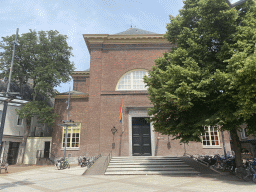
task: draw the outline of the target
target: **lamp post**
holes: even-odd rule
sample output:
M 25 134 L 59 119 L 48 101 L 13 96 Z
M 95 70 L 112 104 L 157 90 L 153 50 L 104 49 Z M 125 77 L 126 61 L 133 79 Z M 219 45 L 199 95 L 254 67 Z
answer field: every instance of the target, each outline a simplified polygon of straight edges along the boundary
M 115 149 L 115 145 L 114 138 L 115 132 L 117 132 L 117 130 L 114 125 L 112 129 L 111 130 L 111 131 L 113 135 L 113 138 L 112 149 Z
M 241 4 L 247 1 L 248 0 L 226 0 L 226 1 L 231 8 Z
M 66 121 L 62 120 L 63 124 L 58 124 L 59 126 L 66 127 L 65 132 L 65 141 L 64 154 L 63 156 L 65 162 L 66 154 L 67 142 L 68 128 L 69 126 L 73 126 L 77 125 L 73 123 L 75 122 L 71 120 L 68 120 L 69 115 L 70 117 L 69 110 L 70 94 L 70 87 L 69 89 L 69 95 L 68 99 L 67 114 L 67 119 Z
M 64 154 L 63 157 L 65 161 L 66 155 L 67 142 L 68 128 L 69 126 L 73 126 L 77 125 L 73 123 L 75 122 L 71 120 L 68 121 L 68 118 L 67 121 L 62 120 L 63 124 L 58 124 L 58 125 L 66 128 L 65 131 L 65 141 Z
M 1 119 L 0 136 L 0 152 L 2 149 L 2 141 L 4 128 L 6 116 L 8 103 L 12 100 L 14 102 L 15 102 L 15 98 L 14 95 L 20 93 L 10 93 L 10 87 L 12 71 L 14 59 L 15 51 L 15 46 L 18 45 L 19 45 L 17 41 L 18 34 L 19 28 L 17 28 L 16 32 L 15 41 L 13 42 L 14 46 L 13 49 L 11 65 L 10 69 L 8 85 L 7 84 L 7 89 L 6 93 L 2 93 L 0 96 L 3 96 L 0 99 L 0 100 L 4 102 L 3 112 L 2 115 Z M 22 100 L 16 100 L 17 103 L 21 103 Z M 22 102 L 24 103 L 28 102 L 26 101 Z

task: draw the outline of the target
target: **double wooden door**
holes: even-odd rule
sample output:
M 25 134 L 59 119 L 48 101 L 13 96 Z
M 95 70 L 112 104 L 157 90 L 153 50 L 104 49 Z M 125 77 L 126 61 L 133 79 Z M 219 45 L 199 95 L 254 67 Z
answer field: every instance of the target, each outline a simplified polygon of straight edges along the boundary
M 150 123 L 148 122 L 146 117 L 132 117 L 132 142 L 133 156 L 150 156 L 152 155 L 151 150 L 151 140 L 150 127 Z

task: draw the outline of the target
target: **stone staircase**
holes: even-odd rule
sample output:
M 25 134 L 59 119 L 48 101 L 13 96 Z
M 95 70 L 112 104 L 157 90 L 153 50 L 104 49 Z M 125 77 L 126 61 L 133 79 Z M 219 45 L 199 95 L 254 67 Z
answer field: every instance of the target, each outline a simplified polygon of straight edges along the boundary
M 54 161 L 49 158 L 37 158 L 36 166 L 37 165 L 54 165 L 55 164 Z
M 105 175 L 182 175 L 196 175 L 200 173 L 193 168 L 188 165 L 183 161 L 177 157 L 173 157 L 155 156 L 156 157 L 150 156 L 134 156 L 130 157 L 112 157 L 112 158 L 106 170 Z

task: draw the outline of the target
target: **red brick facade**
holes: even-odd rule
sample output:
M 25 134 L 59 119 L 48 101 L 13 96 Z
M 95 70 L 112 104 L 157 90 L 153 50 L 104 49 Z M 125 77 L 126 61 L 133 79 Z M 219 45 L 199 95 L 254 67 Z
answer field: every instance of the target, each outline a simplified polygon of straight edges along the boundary
M 170 51 L 171 46 L 160 34 L 140 35 L 83 35 L 90 53 L 90 71 L 84 72 L 74 72 L 73 78 L 74 80 L 73 90 L 89 94 L 88 97 L 71 96 L 70 108 L 69 112 L 73 121 L 81 123 L 80 144 L 79 149 L 69 150 L 67 152 L 70 156 L 75 157 L 82 155 L 89 156 L 95 156 L 99 154 L 106 155 L 111 151 L 114 156 L 126 156 L 133 155 L 131 122 L 132 117 L 147 117 L 146 109 L 151 106 L 148 96 L 147 91 L 116 91 L 116 87 L 121 77 L 127 72 L 140 69 L 147 70 L 151 70 L 155 59 L 162 56 L 163 53 Z M 180 156 L 184 154 L 185 150 L 189 154 L 207 154 L 211 155 L 216 153 L 223 154 L 223 148 L 221 134 L 220 135 L 220 146 L 209 148 L 203 148 L 202 143 L 194 143 L 192 142 L 185 146 L 170 137 L 162 135 L 153 131 L 153 125 L 150 126 L 151 142 L 151 155 L 166 156 Z M 59 115 L 54 126 L 52 140 L 53 140 L 52 153 L 57 157 L 63 156 L 62 141 L 62 128 L 58 125 L 62 119 L 66 121 L 66 102 L 68 96 L 60 98 L 56 97 L 55 108 L 55 112 Z M 119 114 L 121 99 L 123 100 L 123 125 L 119 121 Z M 230 144 L 228 134 L 224 133 L 227 151 L 230 151 Z M 111 130 L 114 125 L 118 132 L 113 136 Z M 111 149 L 114 138 L 115 148 Z

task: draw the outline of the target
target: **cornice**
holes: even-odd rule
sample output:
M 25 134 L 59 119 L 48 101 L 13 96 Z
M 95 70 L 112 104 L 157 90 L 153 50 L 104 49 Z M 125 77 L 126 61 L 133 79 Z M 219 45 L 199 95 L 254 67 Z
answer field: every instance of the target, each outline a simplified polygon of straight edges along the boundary
M 105 96 L 120 95 L 148 95 L 148 91 L 147 90 L 143 90 L 141 91 L 103 91 L 101 92 L 101 96 Z
M 85 94 L 81 95 L 70 95 L 70 98 L 87 98 L 90 96 L 88 94 Z M 69 95 L 57 95 L 56 94 L 55 99 L 68 99 Z
M 118 35 L 100 34 L 83 34 L 84 39 L 88 49 L 90 53 L 93 44 L 93 48 L 101 48 L 102 46 L 102 44 L 157 44 L 165 44 L 170 42 L 165 38 L 164 39 L 164 34 L 146 34 L 126 35 Z
M 73 77 L 86 76 L 86 77 L 90 76 L 90 72 L 88 71 L 73 71 L 71 75 Z

